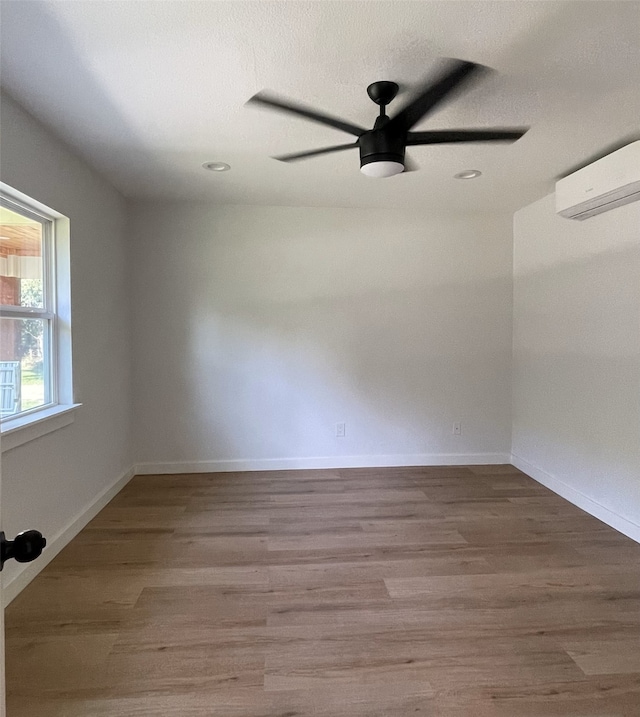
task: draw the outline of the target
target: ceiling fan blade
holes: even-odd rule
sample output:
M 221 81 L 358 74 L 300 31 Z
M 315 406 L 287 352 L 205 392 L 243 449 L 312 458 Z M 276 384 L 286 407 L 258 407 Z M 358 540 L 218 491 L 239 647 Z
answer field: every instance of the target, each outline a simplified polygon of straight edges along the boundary
M 404 162 L 404 169 L 403 173 L 418 171 L 420 166 L 416 163 L 405 153 Z
M 408 132 L 405 145 L 409 146 L 445 143 L 474 142 L 493 142 L 498 141 L 507 142 L 511 142 L 515 141 L 524 135 L 528 130 L 528 128 L 514 128 L 510 129 L 447 130 L 439 131 Z
M 445 69 L 437 79 L 426 84 L 414 98 L 390 120 L 387 127 L 396 131 L 408 131 L 428 113 L 446 98 L 454 93 L 464 82 L 469 80 L 471 76 L 479 74 L 487 69 L 475 63 L 457 60 L 451 60 Z
M 277 156 L 272 158 L 285 162 L 290 162 L 329 153 L 341 151 L 348 149 L 353 149 L 358 147 L 357 141 L 356 143 L 351 143 L 339 145 L 303 152 Z
M 294 114 L 319 123 L 348 133 L 359 137 L 366 132 L 366 130 L 346 121 L 330 116 L 306 106 L 278 98 L 265 92 L 259 92 L 248 100 L 247 104 L 256 104 L 275 109 L 282 112 Z

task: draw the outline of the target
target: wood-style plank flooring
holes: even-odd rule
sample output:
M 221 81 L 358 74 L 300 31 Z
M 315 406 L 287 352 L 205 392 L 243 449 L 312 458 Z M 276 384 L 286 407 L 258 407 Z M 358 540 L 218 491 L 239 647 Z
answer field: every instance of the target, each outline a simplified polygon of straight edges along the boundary
M 136 477 L 9 607 L 6 613 L 8 717 L 446 717 L 638 717 L 640 713 L 640 547 L 509 466 L 313 471 Z

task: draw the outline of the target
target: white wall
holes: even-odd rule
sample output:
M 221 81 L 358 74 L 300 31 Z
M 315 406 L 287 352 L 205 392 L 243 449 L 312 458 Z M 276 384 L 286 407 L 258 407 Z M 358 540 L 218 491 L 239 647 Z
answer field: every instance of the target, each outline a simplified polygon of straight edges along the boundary
M 380 210 L 223 206 L 189 203 L 148 203 L 135 206 L 133 214 L 137 460 L 141 471 L 226 469 L 490 461 L 507 462 L 510 449 L 510 394 L 512 258 L 511 219 L 479 217 L 439 220 L 428 216 Z M 347 438 L 335 438 L 334 426 L 346 421 Z M 452 422 L 462 421 L 462 436 L 452 436 Z
M 76 397 L 84 405 L 78 410 L 73 424 L 2 454 L 2 527 L 9 536 L 27 528 L 40 529 L 50 542 L 67 529 L 64 537 L 69 538 L 81 525 L 75 520 L 132 465 L 130 377 L 130 318 L 126 253 L 125 203 L 123 198 L 10 99 L 3 94 L 1 108 L 2 152 L 0 166 L 2 181 L 69 217 L 71 236 L 73 366 Z M 20 566 L 12 561 L 6 566 L 3 576 L 6 596 L 12 597 L 28 576 L 32 576 L 65 540 L 51 546 L 40 560 L 30 566 Z
M 572 501 L 640 541 L 640 203 L 631 204 L 579 223 L 555 215 L 553 195 L 516 212 L 514 230 L 514 312 L 513 451 L 515 464 Z

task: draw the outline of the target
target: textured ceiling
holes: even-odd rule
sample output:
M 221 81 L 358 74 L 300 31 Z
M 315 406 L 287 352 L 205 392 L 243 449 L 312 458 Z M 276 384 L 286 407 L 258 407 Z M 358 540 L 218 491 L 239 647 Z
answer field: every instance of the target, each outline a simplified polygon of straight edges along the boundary
M 640 137 L 640 2 L 375 2 L 207 2 L 135 0 L 46 2 L 3 0 L 2 5 L 2 83 L 6 91 L 77 150 L 128 197 L 207 198 L 217 202 L 291 205 L 421 207 L 444 212 L 512 210 L 552 190 L 554 179 L 626 141 Z M 377 111 L 366 95 L 366 85 L 378 79 L 395 80 L 409 91 L 444 56 L 476 61 L 496 69 L 493 75 L 418 125 L 432 129 L 529 125 L 533 129 L 516 144 L 416 147 L 409 151 L 422 170 L 380 181 L 361 176 L 356 150 L 292 164 L 277 163 L 268 156 L 351 141 L 350 136 L 316 124 L 244 106 L 246 99 L 264 87 L 366 126 L 372 126 Z M 221 174 L 203 171 L 200 164 L 211 159 L 230 163 L 233 171 Z M 474 181 L 453 180 L 454 173 L 470 168 L 481 169 L 484 176 Z

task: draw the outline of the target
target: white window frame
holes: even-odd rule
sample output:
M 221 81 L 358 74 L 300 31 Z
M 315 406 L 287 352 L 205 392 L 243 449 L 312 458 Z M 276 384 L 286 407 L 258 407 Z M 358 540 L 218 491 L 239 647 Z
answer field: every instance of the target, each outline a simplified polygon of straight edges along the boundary
M 71 341 L 69 228 L 69 220 L 56 211 L 0 182 L 0 204 L 8 208 L 43 224 L 43 308 L 3 306 L 1 311 L 2 317 L 21 318 L 39 318 L 48 321 L 45 342 L 49 365 L 45 380 L 48 384 L 48 403 L 4 418 L 0 422 L 0 434 L 2 438 L 2 453 L 72 423 L 74 419 L 74 410 L 81 405 L 73 401 Z

